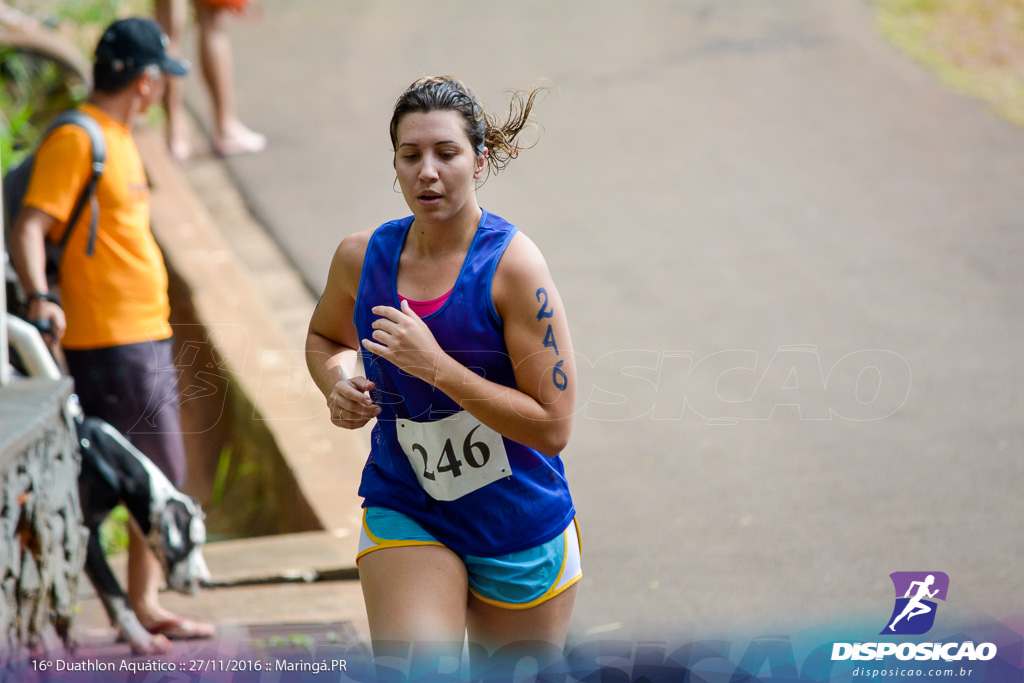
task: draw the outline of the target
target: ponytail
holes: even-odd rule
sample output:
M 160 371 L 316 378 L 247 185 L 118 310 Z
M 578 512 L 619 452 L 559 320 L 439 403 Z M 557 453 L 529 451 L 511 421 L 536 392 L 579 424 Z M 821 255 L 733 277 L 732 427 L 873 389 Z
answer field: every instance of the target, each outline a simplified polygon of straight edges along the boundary
M 523 130 L 529 128 L 536 129 L 538 125 L 529 119 L 538 94 L 545 93 L 546 89 L 531 88 L 529 92 L 519 90 L 511 91 L 508 119 L 500 123 L 496 116 L 486 115 L 485 145 L 489 150 L 488 163 L 490 171 L 497 175 L 512 160 L 516 158 L 521 150 L 531 148 L 537 141 L 524 145 L 520 145 L 519 136 Z

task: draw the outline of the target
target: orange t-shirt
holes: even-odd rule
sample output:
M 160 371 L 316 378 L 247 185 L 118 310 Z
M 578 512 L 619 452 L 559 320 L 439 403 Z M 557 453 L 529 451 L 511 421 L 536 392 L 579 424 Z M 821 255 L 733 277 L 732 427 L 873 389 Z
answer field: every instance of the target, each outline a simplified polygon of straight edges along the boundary
M 61 344 L 68 349 L 90 349 L 170 338 L 168 280 L 164 260 L 150 229 L 148 185 L 143 166 L 129 128 L 95 106 L 87 104 L 81 108 L 98 121 L 106 139 L 107 155 L 105 170 L 96 189 L 99 215 L 94 256 L 86 255 L 91 209 L 87 203 L 63 252 L 60 267 L 61 297 L 68 328 Z M 46 237 L 52 242 L 59 243 L 76 201 L 91 174 L 91 145 L 87 132 L 69 124 L 54 131 L 38 149 L 24 203 L 57 218 L 58 223 Z

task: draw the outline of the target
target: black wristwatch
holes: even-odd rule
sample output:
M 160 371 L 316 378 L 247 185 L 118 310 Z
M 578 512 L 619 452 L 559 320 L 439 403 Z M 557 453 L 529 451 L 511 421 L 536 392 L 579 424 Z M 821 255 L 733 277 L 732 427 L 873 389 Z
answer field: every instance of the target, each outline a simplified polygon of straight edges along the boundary
M 59 306 L 61 305 L 60 300 L 56 297 L 51 294 L 38 291 L 33 291 L 27 297 L 29 301 L 37 298 L 46 300 L 51 302 Z

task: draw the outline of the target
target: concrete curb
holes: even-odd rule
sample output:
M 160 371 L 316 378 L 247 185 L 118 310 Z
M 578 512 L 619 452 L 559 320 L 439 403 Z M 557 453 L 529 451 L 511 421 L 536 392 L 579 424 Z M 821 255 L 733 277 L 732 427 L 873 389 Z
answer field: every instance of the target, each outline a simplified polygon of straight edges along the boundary
M 308 319 L 315 303 L 294 274 L 291 281 L 279 254 L 270 266 L 275 272 L 251 273 L 229 244 L 217 221 L 193 189 L 180 166 L 168 156 L 160 133 L 142 128 L 134 133 L 150 180 L 153 231 L 164 252 L 168 267 L 187 285 L 192 307 L 232 384 L 253 406 L 252 419 L 270 434 L 297 486 L 298 496 L 288 503 L 298 507 L 308 504 L 312 528 L 319 527 L 349 546 L 347 554 L 353 567 L 362 515 L 356 491 L 368 444 L 367 434 L 341 431 L 330 424 L 323 399 L 306 372 L 301 344 Z M 222 168 L 219 176 L 206 164 L 204 191 L 233 206 L 230 213 L 236 243 L 239 229 L 249 233 L 241 238 L 250 249 L 276 250 L 247 212 Z

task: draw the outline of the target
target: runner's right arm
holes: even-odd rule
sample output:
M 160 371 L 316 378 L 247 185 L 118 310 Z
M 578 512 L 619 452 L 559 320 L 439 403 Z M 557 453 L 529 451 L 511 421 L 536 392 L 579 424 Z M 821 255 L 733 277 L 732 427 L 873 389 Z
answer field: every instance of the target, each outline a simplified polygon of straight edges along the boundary
M 325 290 L 311 318 L 306 341 L 306 361 L 313 380 L 326 398 L 333 424 L 343 428 L 355 429 L 363 426 L 380 412 L 380 408 L 374 405 L 367 394 L 374 385 L 363 377 L 354 377 L 359 343 L 353 319 L 355 300 L 371 230 L 346 237 L 338 247 L 331 265 Z

